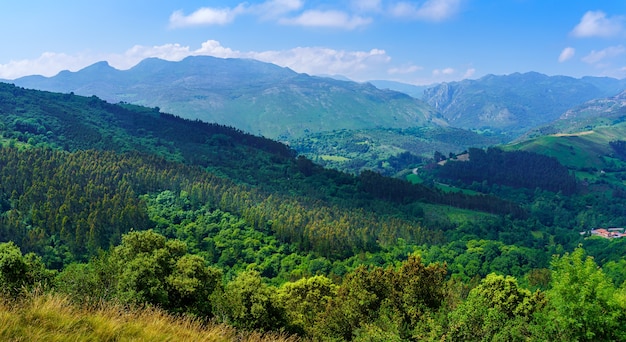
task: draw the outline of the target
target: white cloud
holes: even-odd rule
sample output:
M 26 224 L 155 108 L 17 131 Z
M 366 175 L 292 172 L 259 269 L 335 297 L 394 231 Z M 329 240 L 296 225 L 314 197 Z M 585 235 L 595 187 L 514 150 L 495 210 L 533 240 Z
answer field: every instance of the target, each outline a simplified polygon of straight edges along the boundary
M 255 15 L 265 20 L 278 20 L 279 24 L 313 27 L 322 27 L 352 29 L 370 24 L 372 19 L 350 14 L 337 10 L 319 10 L 313 9 L 305 11 L 296 16 L 290 17 L 283 17 L 289 13 L 300 10 L 304 5 L 304 0 L 268 0 L 260 4 L 252 5 L 241 3 L 234 8 L 219 8 L 203 7 L 186 16 L 182 11 L 175 11 L 170 17 L 170 27 L 174 28 L 205 25 L 224 25 L 233 22 L 237 16 L 246 14 Z M 380 7 L 380 0 L 364 0 L 360 2 L 354 2 L 353 7 L 359 11 L 371 11 Z
M 399 2 L 392 6 L 390 12 L 393 16 L 411 18 L 423 20 L 440 21 L 447 19 L 457 13 L 460 8 L 461 0 L 428 0 L 419 5 L 414 2 Z
M 183 11 L 176 11 L 169 17 L 170 27 L 174 28 L 191 26 L 212 25 L 224 25 L 233 21 L 235 17 L 245 12 L 246 8 L 244 4 L 240 4 L 234 8 L 220 8 L 222 9 L 203 7 L 188 15 L 184 15 Z
M 455 70 L 452 68 L 446 68 L 442 69 L 435 69 L 431 72 L 434 76 L 447 75 L 451 75 L 455 73 Z
M 244 57 L 252 58 L 290 68 L 298 72 L 312 74 L 340 74 L 356 80 L 362 81 L 367 80 L 366 74 L 390 61 L 390 57 L 386 55 L 385 50 L 374 49 L 367 51 L 353 51 L 337 50 L 319 47 L 299 47 L 289 50 L 254 52 L 247 52 Z
M 15 61 L 11 61 L 5 64 L 0 64 L 0 78 L 13 79 L 28 75 L 35 75 L 52 76 L 58 73 L 59 71 L 68 69 L 71 66 L 77 66 L 71 70 L 78 70 L 100 60 L 92 56 L 82 54 L 74 55 L 70 55 L 62 53 L 46 52 L 35 59 L 28 59 Z
M 399 74 L 401 75 L 414 73 L 423 69 L 422 67 L 414 65 L 408 65 L 410 66 L 399 67 L 395 67 L 388 69 L 388 73 L 392 75 L 396 75 Z
M 380 11 L 381 7 L 381 0 L 352 0 L 351 5 L 354 9 L 360 12 L 376 12 Z
M 608 18 L 605 12 L 599 11 L 588 11 L 583 16 L 579 24 L 575 26 L 571 33 L 574 37 L 609 37 L 617 35 L 623 30 L 622 25 L 624 18 L 622 17 L 618 17 Z
M 562 63 L 572 58 L 575 54 L 575 49 L 571 47 L 567 47 L 563 49 L 559 56 L 558 61 Z
M 467 79 L 473 77 L 476 71 L 476 69 L 474 68 L 470 68 L 468 69 L 467 69 L 463 76 L 463 79 Z
M 345 12 L 333 10 L 326 11 L 312 10 L 304 11 L 300 16 L 293 18 L 284 18 L 279 21 L 280 24 L 312 27 L 341 28 L 351 30 L 361 26 L 365 26 L 371 23 L 373 19 L 356 16 L 350 16 Z
M 621 45 L 616 46 L 612 46 L 599 51 L 594 50 L 586 56 L 581 59 L 588 64 L 596 64 L 604 61 L 608 59 L 614 58 L 622 55 L 626 53 L 626 48 Z
M 201 48 L 194 51 L 194 54 L 201 55 L 206 55 L 223 58 L 234 58 L 241 57 L 241 53 L 239 51 L 235 51 L 229 48 L 222 46 L 220 42 L 213 40 L 207 40 L 201 44 Z
M 264 19 L 272 19 L 277 18 L 290 12 L 298 10 L 302 8 L 305 3 L 301 0 L 269 0 L 259 5 L 254 5 L 249 8 L 250 12 L 258 15 Z

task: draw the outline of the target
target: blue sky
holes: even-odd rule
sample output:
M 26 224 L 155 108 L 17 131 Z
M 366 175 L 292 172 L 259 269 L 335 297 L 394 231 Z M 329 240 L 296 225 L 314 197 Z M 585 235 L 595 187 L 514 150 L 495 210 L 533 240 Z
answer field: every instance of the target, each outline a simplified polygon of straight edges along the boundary
M 147 56 L 176 61 L 190 55 L 210 55 L 219 57 L 252 58 L 292 68 L 296 71 L 319 75 L 343 75 L 357 81 L 383 79 L 415 84 L 425 84 L 481 77 L 485 75 L 535 71 L 550 75 L 626 77 L 626 0 L 585 1 L 579 0 L 425 0 L 416 1 L 394 0 L 273 0 L 217 1 L 182 0 L 173 1 L 135 0 L 19 0 L 0 3 L 0 78 L 10 79 L 33 74 L 52 76 L 62 70 L 75 71 L 103 59 L 118 69 L 128 69 Z

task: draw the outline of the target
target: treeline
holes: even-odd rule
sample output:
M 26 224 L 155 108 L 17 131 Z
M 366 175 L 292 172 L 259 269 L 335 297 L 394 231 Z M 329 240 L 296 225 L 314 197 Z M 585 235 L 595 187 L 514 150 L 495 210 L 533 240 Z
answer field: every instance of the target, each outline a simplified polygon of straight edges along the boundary
M 452 231 L 447 232 L 448 243 L 420 244 L 400 238 L 394 241 L 377 247 L 375 252 L 364 250 L 333 255 L 326 257 L 314 252 L 300 249 L 278 237 L 269 227 L 262 229 L 256 228 L 241 217 L 204 205 L 200 207 L 192 205 L 186 192 L 177 193 L 167 190 L 157 194 L 142 196 L 148 207 L 150 220 L 154 223 L 154 230 L 170 238 L 176 238 L 186 243 L 190 252 L 201 256 L 211 264 L 223 269 L 228 280 L 240 272 L 253 269 L 274 284 L 320 274 L 339 280 L 349 271 L 362 264 L 384 266 L 406 260 L 407 254 L 418 253 L 430 262 L 447 262 L 449 275 L 468 281 L 476 277 L 484 277 L 492 271 L 523 278 L 531 269 L 548 267 L 550 255 L 562 252 L 562 246 L 552 245 L 545 247 L 547 240 L 533 238 L 524 226 L 512 231 L 508 222 L 495 222 L 467 223 Z M 504 243 L 497 239 L 509 241 Z
M 566 167 L 562 165 L 554 158 L 525 151 L 516 151 L 506 152 L 497 148 L 489 148 L 485 150 L 476 148 L 469 148 L 469 161 L 459 161 L 449 160 L 443 165 L 437 169 L 437 175 L 442 178 L 461 181 L 466 184 L 485 181 L 490 184 L 496 184 L 520 188 L 533 189 L 537 188 L 554 192 L 561 192 L 569 196 L 577 191 L 577 183 L 575 178 Z
M 268 285 L 255 270 L 242 271 L 232 278 L 224 279 L 221 271 L 196 254 L 190 254 L 185 243 L 148 230 L 124 234 L 121 244 L 86 263 L 73 264 L 59 272 L 46 269 L 39 258 L 31 254 L 24 255 L 13 243 L 0 243 L 0 290 L 2 297 L 16 300 L 34 290 L 65 294 L 79 305 L 96 307 L 102 303 L 115 302 L 131 307 L 155 306 L 175 314 L 192 315 L 202 321 L 217 321 L 245 330 L 288 332 L 309 339 L 323 341 L 460 341 L 495 341 L 556 340 L 579 341 L 618 341 L 626 338 L 626 329 L 622 323 L 626 316 L 626 288 L 613 282 L 582 248 L 554 257 L 549 270 L 536 270 L 531 279 L 541 280 L 541 284 L 528 287 L 521 285 L 515 277 L 492 273 L 468 283 L 447 277 L 446 264 L 434 263 L 426 264 L 419 255 L 410 255 L 406 261 L 385 267 L 357 267 L 335 281 L 323 275 L 310 276 L 276 285 Z
M 357 179 L 351 175 L 322 168 L 304 157 L 295 158 L 295 152 L 282 143 L 249 134 L 230 127 L 182 119 L 169 114 L 160 113 L 158 108 L 148 108 L 126 104 L 110 104 L 95 97 L 87 97 L 31 90 L 0 83 L 0 130 L 8 145 L 23 143 L 34 146 L 75 151 L 91 149 L 121 152 L 138 152 L 158 156 L 170 161 L 200 166 L 215 174 L 225 176 L 237 182 L 254 185 L 272 193 L 276 192 L 293 193 L 306 197 L 331 201 L 338 205 L 365 197 L 362 190 L 375 197 L 395 201 L 420 200 L 495 213 L 522 215 L 519 208 L 490 197 L 470 197 L 458 194 L 444 194 L 399 184 L 390 178 L 372 177 L 369 171 Z M 391 184 L 395 185 L 385 192 L 398 191 L 392 195 L 379 196 L 379 192 L 371 189 L 387 187 Z M 306 177 L 300 179 L 296 173 L 300 173 Z M 411 158 L 410 153 L 401 158 Z
M 474 209 L 517 217 L 525 214 L 519 207 L 493 197 L 442 193 L 368 172 L 357 178 L 334 171 L 322 170 L 305 159 L 298 159 L 291 173 L 293 179 L 252 188 L 215 176 L 199 168 L 167 161 L 163 158 L 135 153 L 118 155 L 112 152 L 94 151 L 65 152 L 43 148 L 20 149 L 16 148 L 1 148 L 0 155 L 2 169 L 0 173 L 0 236 L 4 239 L 17 241 L 25 250 L 50 255 L 46 250 L 52 248 L 57 254 L 55 264 L 60 265 L 73 256 L 84 258 L 119 242 L 120 235 L 132 229 L 140 230 L 152 225 L 148 219 L 146 206 L 138 196 L 163 190 L 186 191 L 193 203 L 203 203 L 241 216 L 258 230 L 269 230 L 282 241 L 296 244 L 301 250 L 312 251 L 331 258 L 350 256 L 365 251 L 375 251 L 401 238 L 416 244 L 445 242 L 446 238 L 435 225 L 423 225 L 423 215 L 416 209 L 420 201 Z M 270 191 L 280 185 L 284 187 L 278 191 Z
M 418 201 L 453 206 L 459 208 L 481 211 L 501 215 L 510 215 L 515 218 L 523 218 L 527 217 L 526 211 L 521 207 L 513 202 L 507 201 L 491 195 L 467 195 L 460 192 L 445 192 L 418 184 L 413 184 L 401 179 L 386 177 L 371 171 L 363 171 L 359 176 L 359 189 L 376 197 L 389 201 L 400 203 L 404 203 Z
M 624 160 L 626 161 L 626 141 L 622 140 L 616 140 L 614 141 L 610 141 L 609 144 L 610 146 L 613 150 L 615 154 L 619 159 Z
M 162 157 L 168 160 L 205 167 L 239 181 L 260 183 L 284 176 L 283 166 L 293 160 L 296 153 L 284 144 L 221 125 L 187 120 L 169 114 L 161 113 L 158 108 L 149 108 L 125 104 L 110 104 L 94 96 L 86 97 L 25 89 L 0 82 L 0 129 L 3 138 L 12 144 L 26 143 L 33 146 L 48 147 L 70 151 L 92 149 L 125 152 L 142 152 Z
M 417 243 L 438 242 L 444 240 L 438 231 L 427 229 L 408 217 L 400 218 L 355 208 L 353 204 L 343 207 L 313 199 L 277 193 L 270 194 L 212 175 L 201 169 L 167 161 L 158 157 L 136 154 L 119 155 L 112 152 L 86 151 L 71 153 L 48 149 L 32 149 L 0 148 L 0 197 L 2 205 L 0 216 L 0 235 L 2 239 L 15 241 L 27 251 L 35 251 L 44 255 L 52 255 L 46 249 L 53 249 L 62 263 L 71 256 L 83 258 L 118 243 L 121 235 L 131 229 L 142 230 L 150 225 L 145 204 L 138 196 L 164 190 L 187 193 L 190 202 L 197 206 L 203 204 L 239 215 L 257 229 L 270 231 L 283 241 L 296 244 L 300 249 L 331 257 L 343 257 L 364 251 L 374 251 L 401 238 Z
M 291 141 L 291 145 L 298 151 L 305 154 L 320 165 L 358 175 L 362 170 L 371 170 L 387 176 L 392 176 L 416 165 L 421 163 L 425 156 L 431 156 L 436 151 L 461 151 L 470 146 L 490 146 L 503 143 L 503 136 L 484 132 L 480 134 L 463 129 L 446 127 L 410 127 L 405 129 L 379 128 L 363 130 L 336 130 L 312 134 L 308 134 L 306 138 L 302 138 Z

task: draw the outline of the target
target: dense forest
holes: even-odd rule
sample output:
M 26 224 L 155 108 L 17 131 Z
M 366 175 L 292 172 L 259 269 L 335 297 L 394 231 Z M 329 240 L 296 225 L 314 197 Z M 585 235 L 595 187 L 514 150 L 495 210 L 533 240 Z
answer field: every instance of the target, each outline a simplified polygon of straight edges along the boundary
M 485 150 L 476 148 L 470 148 L 468 154 L 470 159 L 464 162 L 454 162 L 454 158 L 438 169 L 438 176 L 445 179 L 456 180 L 468 184 L 475 182 L 487 182 L 487 184 L 496 184 L 519 188 L 541 189 L 554 192 L 561 192 L 567 195 L 573 194 L 577 187 L 576 180 L 566 167 L 562 165 L 554 158 L 534 153 L 523 151 L 512 151 L 506 152 L 496 148 L 489 148 Z
M 616 156 L 622 160 L 626 161 L 626 141 L 622 140 L 617 140 L 609 142 L 609 144 L 615 153 Z
M 626 317 L 626 239 L 606 239 L 579 234 L 593 228 L 626 225 L 625 200 L 614 192 L 589 192 L 555 160 L 533 154 L 471 149 L 469 162 L 449 161 L 443 166 L 424 167 L 423 181 L 417 184 L 367 171 L 354 175 L 323 168 L 282 144 L 219 125 L 185 120 L 148 108 L 104 102 L 96 98 L 34 91 L 0 83 L 0 273 L 2 297 L 28 311 L 34 301 L 67 296 L 70 306 L 89 308 L 120 305 L 125 310 L 161 309 L 166 315 L 186 315 L 200 322 L 224 324 L 240 332 L 273 332 L 275 338 L 370 341 L 459 340 L 626 340 L 623 322 Z M 466 186 L 457 190 L 443 189 L 442 182 Z M 0 331 L 0 336 L 14 340 L 16 336 Z

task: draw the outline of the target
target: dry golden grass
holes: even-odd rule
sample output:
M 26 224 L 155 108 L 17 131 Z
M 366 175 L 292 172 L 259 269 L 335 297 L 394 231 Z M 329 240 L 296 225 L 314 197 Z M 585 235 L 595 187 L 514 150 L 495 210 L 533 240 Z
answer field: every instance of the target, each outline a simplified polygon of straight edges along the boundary
M 296 337 L 272 333 L 240 332 L 231 327 L 221 324 L 205 324 L 188 317 L 176 317 L 154 308 L 132 309 L 110 304 L 102 305 L 98 308 L 87 309 L 76 306 L 66 297 L 56 294 L 33 294 L 28 298 L 18 301 L 1 301 L 0 306 L 0 341 L 7 341 L 120 341 L 240 341 L 245 342 L 268 341 L 279 341 L 290 342 L 299 341 Z

